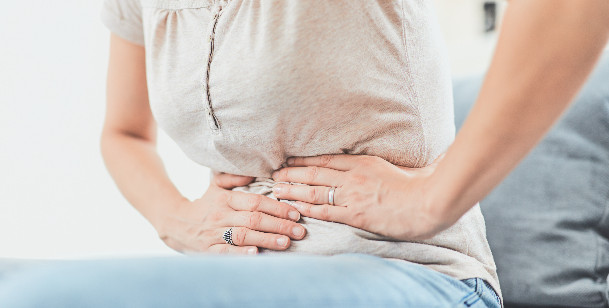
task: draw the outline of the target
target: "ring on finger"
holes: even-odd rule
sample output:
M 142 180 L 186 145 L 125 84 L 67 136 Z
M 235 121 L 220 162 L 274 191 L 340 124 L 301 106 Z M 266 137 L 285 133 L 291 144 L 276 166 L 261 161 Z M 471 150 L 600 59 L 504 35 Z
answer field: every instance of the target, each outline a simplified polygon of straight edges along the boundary
M 231 227 L 226 230 L 223 235 L 223 238 L 226 243 L 231 245 L 235 246 L 237 245 L 233 242 L 232 235 L 232 230 L 233 228 Z
M 328 196 L 329 204 L 331 205 L 335 205 L 334 203 L 334 199 L 335 191 L 336 187 L 332 187 L 329 189 Z

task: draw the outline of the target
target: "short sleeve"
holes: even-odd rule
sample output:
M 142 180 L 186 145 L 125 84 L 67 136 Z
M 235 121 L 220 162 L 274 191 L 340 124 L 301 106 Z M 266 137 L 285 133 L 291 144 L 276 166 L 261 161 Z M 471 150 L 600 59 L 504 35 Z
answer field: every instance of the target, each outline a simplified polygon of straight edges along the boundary
M 140 0 L 104 0 L 101 15 L 101 19 L 104 25 L 112 32 L 120 37 L 142 46 L 144 45 L 144 40 L 142 20 L 142 8 Z

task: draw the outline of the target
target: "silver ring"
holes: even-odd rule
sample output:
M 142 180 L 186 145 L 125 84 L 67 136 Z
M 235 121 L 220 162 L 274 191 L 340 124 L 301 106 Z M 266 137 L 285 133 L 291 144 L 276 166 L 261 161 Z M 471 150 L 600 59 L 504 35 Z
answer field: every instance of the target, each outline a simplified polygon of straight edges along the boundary
M 232 238 L 232 227 L 231 227 L 224 232 L 223 237 L 224 241 L 228 244 L 236 246 L 233 241 Z
M 334 205 L 334 195 L 336 187 L 331 187 L 329 191 L 328 200 L 329 198 L 329 203 L 330 205 Z

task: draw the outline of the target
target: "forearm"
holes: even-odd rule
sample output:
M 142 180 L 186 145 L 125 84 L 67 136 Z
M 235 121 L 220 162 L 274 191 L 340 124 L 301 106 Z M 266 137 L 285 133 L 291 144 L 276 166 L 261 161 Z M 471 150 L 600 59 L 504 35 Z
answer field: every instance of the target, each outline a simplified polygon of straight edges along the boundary
M 596 62 L 608 38 L 609 0 L 539 0 L 533 1 L 521 0 L 511 2 L 506 13 L 496 52 L 475 105 L 452 145 L 430 179 L 427 189 L 432 199 L 429 204 L 437 204 L 436 210 L 453 222 L 491 191 L 539 141 L 572 100 L 580 88 Z
M 179 192 L 166 174 L 163 164 L 156 150 L 154 142 L 135 136 L 115 131 L 107 130 L 102 134 L 101 145 L 102 153 L 106 166 L 119 189 L 125 197 L 157 230 L 168 212 L 186 199 Z

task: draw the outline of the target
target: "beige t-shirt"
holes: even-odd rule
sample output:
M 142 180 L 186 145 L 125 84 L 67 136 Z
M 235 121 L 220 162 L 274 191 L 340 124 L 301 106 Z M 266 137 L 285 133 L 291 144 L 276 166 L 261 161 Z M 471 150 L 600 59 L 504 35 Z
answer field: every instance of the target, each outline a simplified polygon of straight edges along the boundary
M 432 2 L 427 0 L 105 0 L 101 19 L 112 32 L 145 48 L 150 106 L 157 122 L 191 159 L 216 171 L 257 177 L 256 183 L 234 189 L 275 197 L 270 193 L 271 172 L 281 167 L 287 157 L 345 153 L 375 155 L 397 165 L 419 167 L 427 166 L 451 144 L 455 133 L 450 73 Z M 459 279 L 478 277 L 485 279 L 500 293 L 495 264 L 486 239 L 484 220 L 477 204 L 453 226 L 429 240 L 417 242 L 398 242 L 343 224 L 302 218 L 308 233 L 304 240 L 294 242 L 288 251 L 321 254 L 359 252 L 418 263 Z

